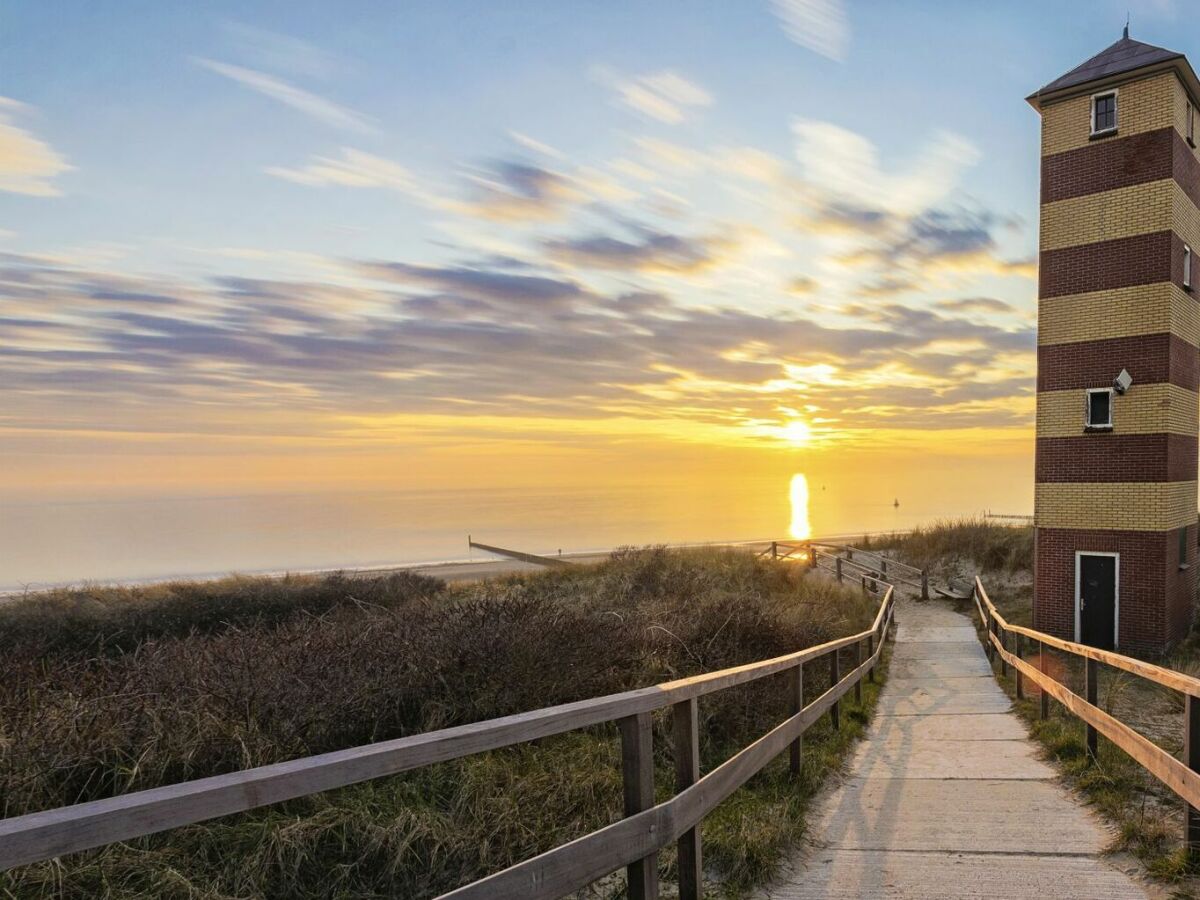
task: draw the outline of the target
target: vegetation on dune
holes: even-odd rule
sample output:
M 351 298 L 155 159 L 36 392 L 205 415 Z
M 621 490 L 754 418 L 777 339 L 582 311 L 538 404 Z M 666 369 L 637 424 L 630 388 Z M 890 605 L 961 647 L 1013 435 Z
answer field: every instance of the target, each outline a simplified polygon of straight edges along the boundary
M 92 587 L 43 591 L 0 606 L 0 653 L 15 650 L 57 653 L 117 654 L 134 650 L 148 639 L 174 637 L 225 630 L 233 626 L 268 626 L 302 615 L 322 615 L 343 607 L 395 607 L 437 595 L 447 587 L 441 580 L 401 570 L 376 577 L 349 577 L 339 573 L 318 576 L 292 575 L 281 578 L 233 577 L 209 582 L 171 582 L 131 587 Z
M 941 570 L 959 563 L 971 563 L 979 573 L 1013 573 L 1033 570 L 1033 528 L 1029 526 L 1007 526 L 979 517 L 937 521 L 929 525 L 918 526 L 910 533 L 873 538 L 871 544 L 876 549 L 890 549 L 903 561 L 915 566 L 933 571 Z
M 870 625 L 878 600 L 804 574 L 804 567 L 756 559 L 742 552 L 677 552 L 653 548 L 617 551 L 607 563 L 452 587 L 410 576 L 301 578 L 278 582 L 250 579 L 129 591 L 60 592 L 7 606 L 0 626 L 0 814 L 9 816 L 610 693 L 790 652 Z M 620 818 L 619 741 L 610 724 L 485 754 L 0 874 L 0 896 L 223 897 L 433 896 Z M 840 734 L 823 722 L 805 736 L 805 771 L 797 782 L 778 761 L 718 809 L 703 825 L 707 876 L 732 896 L 768 876 L 803 829 L 803 807 L 865 722 L 866 710 L 846 697 Z M 702 766 L 706 772 L 782 720 L 787 709 L 783 679 L 767 679 L 701 700 Z M 665 799 L 672 781 L 668 717 L 654 724 L 658 789 Z M 620 894 L 624 881 L 618 875 L 595 888 L 598 894 Z M 824 688 L 826 674 L 814 670 L 805 681 L 813 697 Z M 659 859 L 666 878 L 672 877 L 673 850 Z

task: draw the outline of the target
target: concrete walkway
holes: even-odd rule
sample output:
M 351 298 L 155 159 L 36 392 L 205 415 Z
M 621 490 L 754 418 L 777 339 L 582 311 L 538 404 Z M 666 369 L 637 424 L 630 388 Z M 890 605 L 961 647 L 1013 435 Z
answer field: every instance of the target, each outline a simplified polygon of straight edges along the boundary
M 1056 772 L 1040 760 L 1024 726 L 996 681 L 970 620 L 941 604 L 904 601 L 897 605 L 898 630 L 887 683 L 883 689 L 868 736 L 860 744 L 844 780 L 814 813 L 813 845 L 789 865 L 785 878 L 759 896 L 780 900 L 804 898 L 1079 898 L 1083 900 L 1149 897 L 1145 887 L 1100 856 L 1110 837 L 1103 824 L 1056 782 Z

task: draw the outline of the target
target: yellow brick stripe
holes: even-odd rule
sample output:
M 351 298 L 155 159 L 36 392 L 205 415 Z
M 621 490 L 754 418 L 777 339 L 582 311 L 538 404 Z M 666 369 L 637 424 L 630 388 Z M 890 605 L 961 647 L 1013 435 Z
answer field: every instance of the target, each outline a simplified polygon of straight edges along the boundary
M 1039 345 L 1051 345 L 1083 341 L 1166 333 L 1176 334 L 1194 346 L 1200 346 L 1200 300 L 1195 293 L 1190 294 L 1171 282 L 1161 282 L 1156 284 L 1062 296 L 1044 299 L 1039 304 L 1037 341 Z M 1200 293 L 1200 255 L 1194 261 L 1198 289 Z
M 1160 180 L 1044 204 L 1041 209 L 1040 250 L 1047 251 L 1167 230 L 1173 228 L 1172 201 L 1178 191 L 1174 178 Z M 1189 205 L 1191 201 L 1183 194 Z
M 1125 395 L 1113 396 L 1113 433 L 1118 434 L 1157 434 L 1166 433 L 1195 436 L 1200 425 L 1200 394 L 1172 384 L 1163 383 L 1139 385 L 1135 383 Z M 1043 391 L 1037 395 L 1036 436 L 1049 438 L 1078 436 L 1084 434 L 1085 392 L 1081 390 Z
M 1118 112 L 1119 135 L 1124 137 L 1173 126 L 1183 134 L 1183 89 L 1176 76 L 1170 72 L 1119 85 Z M 1090 142 L 1090 114 L 1091 92 L 1044 107 L 1042 111 L 1042 156 L 1050 155 L 1088 146 Z
M 1197 481 L 1156 483 L 1042 483 L 1035 486 L 1035 522 L 1038 527 L 1119 530 L 1165 531 L 1196 523 L 1197 517 Z

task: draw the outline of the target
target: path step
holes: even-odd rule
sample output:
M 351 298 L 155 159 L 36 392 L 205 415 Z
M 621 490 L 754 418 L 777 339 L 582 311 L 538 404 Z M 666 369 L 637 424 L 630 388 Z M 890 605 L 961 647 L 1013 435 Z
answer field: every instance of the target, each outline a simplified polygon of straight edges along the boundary
M 942 898 L 949 900 L 1012 898 L 1038 898 L 1044 900 L 1127 900 L 1147 896 L 1143 890 L 1128 876 L 1091 857 L 1018 855 L 982 853 L 912 853 L 885 851 L 830 850 L 815 854 L 806 870 L 792 882 L 771 891 L 770 900 L 859 900 L 863 898 Z

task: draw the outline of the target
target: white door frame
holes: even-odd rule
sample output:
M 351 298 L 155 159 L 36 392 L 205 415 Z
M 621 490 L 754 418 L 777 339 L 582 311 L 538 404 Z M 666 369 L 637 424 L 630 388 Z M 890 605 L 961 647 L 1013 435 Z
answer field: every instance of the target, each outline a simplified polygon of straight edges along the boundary
M 1081 643 L 1081 556 L 1111 557 L 1115 559 L 1114 570 L 1114 623 L 1113 646 L 1115 650 L 1119 645 L 1119 618 L 1120 598 L 1119 594 L 1120 574 L 1120 553 L 1114 552 L 1088 551 L 1075 551 L 1074 642 Z

